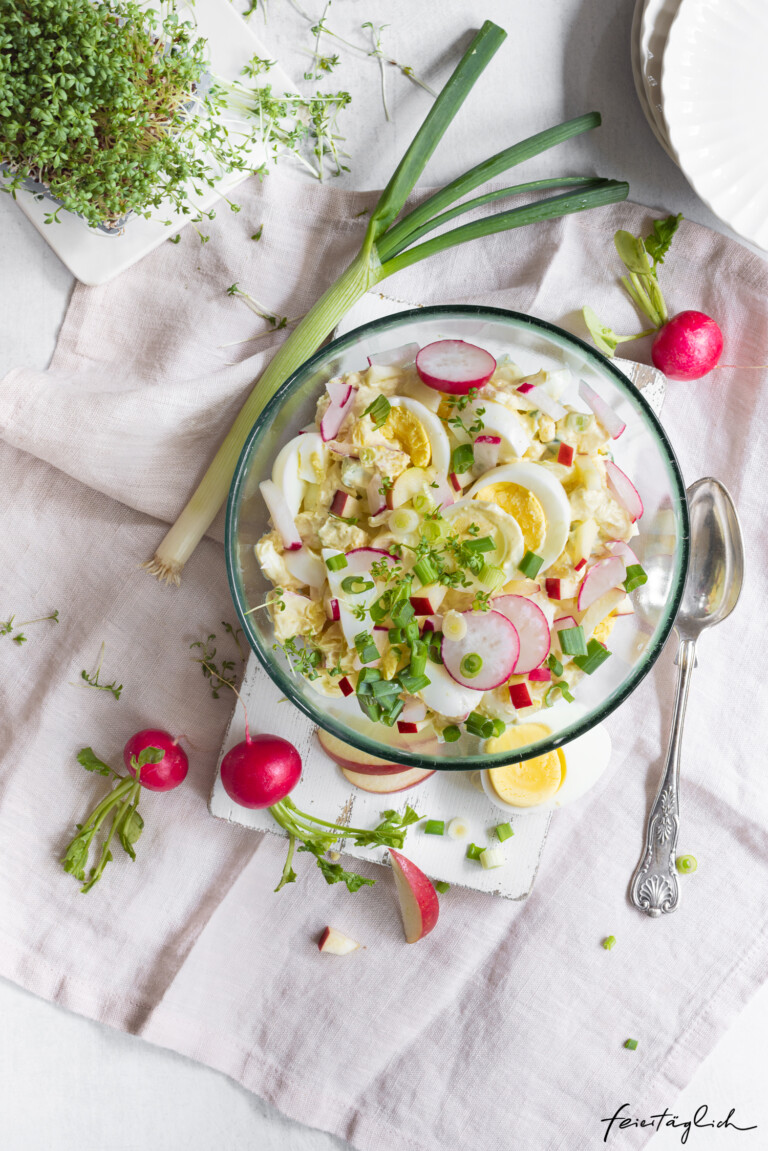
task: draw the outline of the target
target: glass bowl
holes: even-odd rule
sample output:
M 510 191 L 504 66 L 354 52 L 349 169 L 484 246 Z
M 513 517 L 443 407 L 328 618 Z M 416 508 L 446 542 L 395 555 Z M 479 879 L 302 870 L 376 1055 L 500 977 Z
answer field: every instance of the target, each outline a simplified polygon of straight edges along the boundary
M 286 696 L 316 724 L 365 753 L 408 765 L 445 770 L 487 768 L 541 755 L 576 738 L 600 723 L 627 699 L 654 664 L 671 629 L 683 591 L 688 559 L 688 517 L 684 484 L 674 452 L 658 420 L 640 392 L 607 359 L 579 339 L 550 324 L 524 314 L 489 307 L 447 305 L 404 311 L 359 327 L 328 344 L 306 361 L 276 393 L 250 434 L 237 465 L 227 507 L 226 554 L 230 588 L 241 626 L 260 663 Z M 267 610 L 254 610 L 271 588 L 255 558 L 253 546 L 271 526 L 258 484 L 271 476 L 273 462 L 283 444 L 314 419 L 316 403 L 330 377 L 367 367 L 367 356 L 413 342 L 422 345 L 445 338 L 466 340 L 486 348 L 498 359 L 504 352 L 527 373 L 567 366 L 602 395 L 625 421 L 626 431 L 611 445 L 617 464 L 636 482 L 645 508 L 633 545 L 649 581 L 632 594 L 636 614 L 619 618 L 611 638 L 612 657 L 593 674 L 578 681 L 575 703 L 559 702 L 520 720 L 548 726 L 550 735 L 513 751 L 488 755 L 481 740 L 465 734 L 455 743 L 428 741 L 369 722 L 354 699 L 321 695 L 302 676 L 292 674 L 282 651 L 276 649 L 272 624 Z

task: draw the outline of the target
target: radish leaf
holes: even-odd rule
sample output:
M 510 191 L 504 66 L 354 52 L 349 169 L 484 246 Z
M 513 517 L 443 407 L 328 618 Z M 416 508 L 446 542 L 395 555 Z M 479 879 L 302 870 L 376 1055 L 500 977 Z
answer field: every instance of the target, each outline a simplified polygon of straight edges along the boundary
M 81 749 L 77 756 L 77 760 L 86 770 L 98 773 L 105 776 L 116 774 L 111 767 L 99 759 L 90 747 Z
M 644 240 L 645 249 L 652 260 L 654 271 L 659 264 L 663 263 L 670 246 L 673 237 L 682 219 L 682 214 L 677 214 L 664 219 L 654 221 L 652 233 Z

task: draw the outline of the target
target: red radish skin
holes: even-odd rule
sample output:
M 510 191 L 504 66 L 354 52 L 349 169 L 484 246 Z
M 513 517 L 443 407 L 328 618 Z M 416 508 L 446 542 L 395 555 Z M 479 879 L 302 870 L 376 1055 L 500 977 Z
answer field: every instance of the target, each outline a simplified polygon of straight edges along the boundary
M 480 347 L 460 340 L 441 340 L 430 344 L 421 349 L 416 358 L 416 369 L 421 380 L 428 386 L 448 394 L 465 395 L 472 389 L 480 389 L 487 383 L 496 368 L 496 361 L 492 355 Z
M 570 445 L 561 442 L 559 446 L 557 458 L 557 463 L 567 467 L 572 466 L 575 452 L 574 447 Z
M 561 579 L 551 577 L 545 579 L 545 588 L 547 597 L 554 600 L 559 600 L 562 598 L 561 591 Z
M 398 896 L 406 940 L 409 944 L 417 942 L 432 931 L 438 922 L 439 912 L 439 903 L 436 891 L 429 879 L 417 866 L 399 852 L 390 848 L 390 855 Z
M 586 558 L 581 558 L 574 568 L 575 572 L 581 571 L 585 567 L 587 562 Z
M 532 706 L 533 701 L 530 695 L 527 685 L 524 683 L 510 685 L 509 690 L 510 700 L 513 706 L 518 710 Z
M 532 682 L 550 682 L 552 679 L 552 671 L 548 668 L 537 668 L 528 673 L 528 679 Z
M 481 692 L 492 689 L 506 682 L 513 670 L 520 654 L 520 641 L 515 627 L 506 614 L 493 610 L 486 613 L 468 611 L 461 613 L 467 625 L 466 632 L 462 640 L 451 640 L 444 637 L 441 644 L 441 655 L 445 669 L 454 681 L 471 690 Z M 483 661 L 479 671 L 475 676 L 468 676 L 461 670 L 462 660 L 471 654 L 479 655 Z M 500 601 L 494 600 L 494 607 Z M 500 597 L 504 599 L 517 597 Z
M 626 425 L 608 403 L 582 379 L 579 385 L 579 392 L 582 398 L 590 408 L 599 422 L 613 439 L 618 439 L 626 429 Z
M 717 366 L 723 350 L 723 334 L 715 320 L 700 311 L 688 310 L 678 314 L 661 327 L 654 338 L 651 353 L 653 365 L 672 381 L 694 381 L 709 373 Z
M 134 778 L 137 774 L 131 762 L 133 756 L 138 761 L 141 752 L 150 747 L 156 747 L 164 752 L 163 759 L 154 764 L 146 764 L 140 769 L 139 782 L 148 790 L 162 792 L 172 790 L 183 782 L 188 772 L 188 757 L 173 736 L 160 729 L 145 729 L 133 735 L 126 744 L 123 751 L 123 758 L 126 768 Z
M 246 726 L 246 739 L 232 748 L 223 758 L 220 771 L 222 783 L 227 793 L 233 801 L 246 808 L 259 809 L 270 807 L 286 797 L 295 787 L 299 781 L 302 769 L 301 757 L 295 747 L 288 741 L 278 736 L 262 734 L 251 737 Z
M 608 591 L 619 587 L 626 578 L 626 566 L 624 560 L 619 556 L 613 556 L 598 561 L 589 568 L 579 590 L 577 605 L 579 612 L 585 611 Z
M 551 640 L 550 627 L 546 616 L 540 607 L 524 596 L 514 595 L 499 596 L 493 600 L 493 610 L 502 614 L 511 622 L 517 633 L 519 644 L 518 657 L 513 669 L 514 674 L 525 674 L 537 667 L 544 661 L 549 653 Z
M 335 516 L 340 517 L 348 517 L 359 511 L 359 502 L 349 493 L 345 492 L 341 489 L 337 489 L 330 504 L 330 513 Z
M 354 694 L 354 687 L 348 677 L 344 676 L 337 682 L 344 697 Z
M 339 955 L 348 954 L 360 948 L 360 943 L 327 925 L 318 941 L 318 951 L 328 954 Z
M 340 620 L 340 607 L 338 599 L 332 598 L 329 602 L 327 613 L 330 620 L 335 622 Z
M 325 411 L 321 420 L 320 429 L 322 440 L 327 443 L 334 440 L 340 430 L 342 425 L 354 402 L 356 391 L 352 386 L 337 380 L 330 380 L 326 386 L 331 402 Z

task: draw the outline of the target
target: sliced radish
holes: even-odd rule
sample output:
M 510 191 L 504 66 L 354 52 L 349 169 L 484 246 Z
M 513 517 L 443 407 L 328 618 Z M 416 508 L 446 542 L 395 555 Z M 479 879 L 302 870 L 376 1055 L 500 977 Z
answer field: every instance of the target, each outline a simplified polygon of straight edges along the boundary
M 410 603 L 417 616 L 432 616 L 438 611 L 448 589 L 442 584 L 432 584 L 418 589 L 416 593 L 410 596 Z
M 506 682 L 513 671 L 520 655 L 520 641 L 515 627 L 507 615 L 493 609 L 489 612 L 478 612 L 470 611 L 462 613 L 467 625 L 466 633 L 461 640 L 451 640 L 444 637 L 441 644 L 441 654 L 445 668 L 454 680 L 465 687 L 480 692 L 492 689 Z M 468 662 L 473 655 L 480 662 L 477 671 L 468 674 Z M 499 601 L 494 599 L 494 608 Z
M 579 560 L 574 567 L 575 572 L 579 572 L 586 566 L 587 560 L 583 555 Z
M 635 486 L 618 466 L 610 460 L 606 460 L 605 466 L 608 485 L 610 490 L 617 500 L 625 509 L 633 522 L 642 517 L 644 509 L 642 500 Z
M 451 472 L 448 477 L 451 486 L 456 493 L 461 493 L 463 489 L 463 485 L 461 480 L 455 472 Z
M 416 369 L 421 380 L 429 386 L 445 393 L 464 395 L 474 388 L 482 388 L 496 369 L 496 361 L 492 355 L 483 349 L 461 340 L 442 340 L 431 343 L 420 350 L 416 358 Z
M 610 551 L 612 555 L 618 556 L 624 559 L 627 565 L 636 565 L 640 563 L 639 559 L 633 550 L 626 542 L 619 540 L 610 540 L 604 546 Z
M 374 353 L 367 357 L 369 365 L 392 366 L 404 366 L 414 362 L 419 352 L 419 344 L 414 342 L 405 344 L 393 349 Z
M 390 567 L 399 563 L 398 559 L 385 550 L 378 548 L 361 547 L 345 552 L 348 566 L 338 574 L 342 577 L 349 575 L 366 575 L 370 573 L 370 569 L 373 562 L 385 561 Z
M 285 555 L 285 564 L 292 575 L 304 586 L 312 588 L 322 588 L 325 583 L 327 570 L 323 561 L 320 557 L 302 545 L 300 549 L 288 551 Z
M 532 682 L 550 682 L 552 679 L 552 671 L 548 668 L 539 667 L 532 670 L 528 673 L 528 679 Z
M 475 464 L 481 474 L 497 466 L 502 437 L 494 435 L 478 435 L 474 442 L 474 456 Z
M 538 667 L 549 654 L 550 646 L 550 626 L 544 613 L 538 605 L 523 596 L 505 595 L 493 599 L 493 611 L 500 613 L 513 624 L 519 640 L 519 653 L 513 669 L 513 674 L 524 674 Z
M 332 380 L 327 383 L 326 388 L 331 401 L 321 420 L 320 429 L 322 440 L 326 442 L 335 439 L 354 401 L 355 395 L 355 389 L 350 385 L 338 380 Z
M 287 551 L 299 550 L 303 544 L 284 494 L 278 486 L 271 480 L 265 480 L 258 485 L 268 509 L 274 527 L 280 536 L 284 547 Z
M 619 438 L 627 426 L 605 400 L 582 379 L 579 384 L 579 394 L 609 435 L 614 439 Z
M 366 492 L 367 496 L 369 511 L 369 515 L 374 517 L 387 508 L 382 476 L 375 471 L 367 486 Z
M 426 673 L 431 682 L 418 693 L 428 708 L 451 720 L 463 719 L 477 706 L 478 694 L 476 690 L 464 687 L 452 678 L 444 667 L 430 662 Z
M 327 616 L 332 621 L 338 621 L 340 618 L 339 599 L 335 598 L 326 598 L 325 603 Z
M 567 409 L 550 395 L 550 393 L 542 386 L 525 384 L 518 387 L 517 391 L 526 397 L 531 404 L 531 408 L 537 408 L 554 420 L 558 420 L 567 414 Z
M 580 587 L 577 604 L 579 611 L 585 611 L 609 590 L 619 587 L 626 578 L 626 566 L 623 559 L 617 556 L 612 556 L 598 561 L 589 568 Z
M 480 398 L 467 406 L 465 420 L 469 425 L 476 418 L 483 422 L 484 435 L 497 435 L 501 440 L 499 454 L 504 459 L 522 457 L 531 445 L 530 435 L 514 411 L 499 403 L 484 400 Z
M 416 697 L 408 697 L 405 701 L 400 717 L 405 722 L 413 722 L 417 723 L 426 719 L 427 710 L 424 702 Z

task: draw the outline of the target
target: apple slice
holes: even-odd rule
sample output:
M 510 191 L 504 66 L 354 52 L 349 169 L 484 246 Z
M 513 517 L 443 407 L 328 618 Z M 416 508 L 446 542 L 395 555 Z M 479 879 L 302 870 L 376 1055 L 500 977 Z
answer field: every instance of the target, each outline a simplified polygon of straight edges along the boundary
M 321 952 L 337 955 L 344 955 L 360 948 L 360 944 L 356 941 L 333 928 L 329 926 L 326 926 L 318 942 L 318 947 Z
M 413 863 L 397 851 L 390 849 L 390 855 L 400 906 L 406 940 L 410 944 L 418 941 L 433 930 L 438 920 L 439 912 L 439 901 L 433 885 L 424 873 Z
M 341 772 L 350 783 L 362 790 L 378 794 L 388 794 L 413 788 L 433 774 L 435 769 L 415 768 L 401 768 L 397 774 L 376 775 L 366 772 L 354 771 L 344 767 L 340 767 Z
M 410 771 L 409 767 L 372 755 L 360 750 L 318 727 L 317 732 L 318 739 L 324 751 L 342 768 L 347 768 L 356 773 L 381 776 L 398 774 Z

